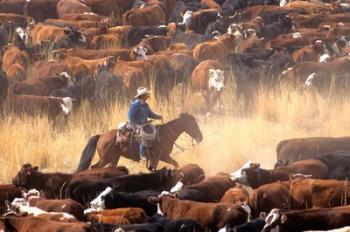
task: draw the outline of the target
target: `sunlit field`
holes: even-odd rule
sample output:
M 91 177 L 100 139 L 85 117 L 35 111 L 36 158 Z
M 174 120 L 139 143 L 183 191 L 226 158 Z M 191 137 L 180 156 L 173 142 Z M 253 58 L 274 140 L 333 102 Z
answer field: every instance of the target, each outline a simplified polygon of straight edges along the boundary
M 257 100 L 252 110 L 248 113 L 244 113 L 242 102 L 236 102 L 233 91 L 227 89 L 223 96 L 225 105 L 225 109 L 209 117 L 202 113 L 198 113 L 197 108 L 204 102 L 199 94 L 188 93 L 182 102 L 175 91 L 168 101 L 152 96 L 150 103 L 155 112 L 161 113 L 166 121 L 171 120 L 183 111 L 195 114 L 199 122 L 204 138 L 201 144 L 193 146 L 191 139 L 187 136 L 180 137 L 177 143 L 187 150 L 182 152 L 174 148 L 172 156 L 181 164 L 196 163 L 203 167 L 208 174 L 222 171 L 229 172 L 234 170 L 248 160 L 252 160 L 261 163 L 263 167 L 269 168 L 273 166 L 276 159 L 275 148 L 280 140 L 292 137 L 317 136 L 344 136 L 350 134 L 350 102 L 346 99 L 339 101 L 326 97 L 320 97 L 317 93 L 301 91 L 291 91 L 282 88 L 273 92 L 268 92 L 261 90 L 257 92 Z M 105 132 L 116 127 L 119 122 L 126 120 L 127 105 L 122 106 L 114 105 L 107 110 L 99 110 L 91 107 L 89 103 L 85 102 L 82 107 L 71 115 L 67 124 L 60 123 L 59 126 L 53 127 L 46 117 L 34 117 L 6 115 L 0 122 L 0 162 L 2 167 L 0 171 L 0 183 L 9 183 L 22 164 L 29 163 L 39 166 L 42 171 L 49 172 L 57 171 L 72 173 L 77 167 L 81 152 L 91 136 Z M 144 162 L 136 163 L 122 158 L 119 165 L 126 165 L 133 172 L 146 171 Z M 160 167 L 166 164 L 160 162 Z M 95 154 L 95 160 L 99 156 Z

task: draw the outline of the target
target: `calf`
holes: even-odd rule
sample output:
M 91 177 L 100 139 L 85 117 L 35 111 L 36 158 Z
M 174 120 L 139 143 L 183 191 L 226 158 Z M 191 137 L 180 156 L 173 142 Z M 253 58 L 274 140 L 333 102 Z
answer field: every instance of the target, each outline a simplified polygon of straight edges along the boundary
M 350 194 L 350 188 L 347 180 L 343 181 L 333 180 L 320 180 L 312 179 L 296 178 L 291 182 L 289 191 L 291 199 L 291 204 L 293 209 L 325 208 L 347 205 Z
M 241 168 L 241 175 L 233 177 L 233 181 L 236 181 L 245 184 L 249 185 L 253 188 L 256 188 L 262 185 L 275 182 L 276 181 L 284 181 L 289 180 L 290 174 L 299 174 L 310 175 L 314 178 L 318 178 L 322 179 L 327 177 L 329 170 L 328 165 L 319 160 L 311 159 L 309 160 L 305 160 L 294 163 L 287 166 L 277 168 L 270 170 L 261 169 L 259 164 L 249 164 L 248 167 Z
M 135 224 L 144 223 L 147 221 L 147 217 L 145 212 L 142 209 L 138 208 L 120 208 L 118 209 L 113 209 L 105 210 L 94 212 L 87 213 L 87 219 L 94 222 L 112 224 L 118 224 L 122 225 Z
M 299 232 L 307 230 L 328 230 L 342 227 L 348 225 L 350 218 L 350 206 L 346 206 L 344 207 L 339 207 L 323 209 L 302 210 L 298 210 L 287 212 L 282 212 L 278 209 L 273 209 L 266 218 L 266 224 L 264 228 L 263 232 L 269 232 L 273 228 L 279 225 L 279 231 L 284 232 Z
M 158 198 L 154 197 L 150 197 L 150 201 L 158 205 L 158 213 L 172 219 L 176 220 L 185 218 L 194 220 L 204 228 L 208 228 L 212 230 L 216 230 L 227 227 L 230 228 L 242 224 L 247 221 L 248 213 L 245 208 L 241 205 L 226 204 L 218 203 L 206 203 L 183 200 L 178 199 L 170 195 L 165 194 L 161 194 Z
M 235 186 L 235 182 L 233 182 L 228 174 L 220 173 L 214 176 L 208 177 L 201 182 L 193 185 L 177 193 L 177 196 L 181 199 L 203 202 L 219 202 L 222 197 L 228 189 Z

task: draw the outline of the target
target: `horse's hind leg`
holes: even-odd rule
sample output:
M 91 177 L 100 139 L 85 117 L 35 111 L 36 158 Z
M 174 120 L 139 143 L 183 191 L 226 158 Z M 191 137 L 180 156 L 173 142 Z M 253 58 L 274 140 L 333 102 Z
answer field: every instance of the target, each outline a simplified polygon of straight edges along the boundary
M 161 161 L 168 163 L 172 165 L 176 168 L 180 167 L 179 166 L 178 162 L 171 157 L 169 156 L 165 157 L 163 157 L 162 156 Z

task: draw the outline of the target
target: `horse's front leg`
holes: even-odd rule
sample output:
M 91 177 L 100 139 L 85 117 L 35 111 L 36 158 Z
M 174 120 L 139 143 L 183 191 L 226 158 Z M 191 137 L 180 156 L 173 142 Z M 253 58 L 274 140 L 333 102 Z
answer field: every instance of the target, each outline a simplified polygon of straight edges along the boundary
M 169 156 L 161 157 L 161 161 L 168 163 L 172 165 L 176 168 L 180 167 L 179 166 L 178 162 L 168 155 Z

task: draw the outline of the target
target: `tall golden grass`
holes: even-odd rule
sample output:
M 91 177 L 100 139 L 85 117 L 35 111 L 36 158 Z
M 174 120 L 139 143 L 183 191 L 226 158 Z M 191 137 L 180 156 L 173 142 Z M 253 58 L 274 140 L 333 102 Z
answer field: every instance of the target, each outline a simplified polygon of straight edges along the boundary
M 178 144 L 187 148 L 186 152 L 180 152 L 175 147 L 172 156 L 181 164 L 196 163 L 203 167 L 209 174 L 221 171 L 231 172 L 248 160 L 252 160 L 261 163 L 263 167 L 271 168 L 276 160 L 275 147 L 280 140 L 292 137 L 317 136 L 340 136 L 349 135 L 350 127 L 350 104 L 348 100 L 336 101 L 321 97 L 314 92 L 300 92 L 283 89 L 273 92 L 262 89 L 257 92 L 256 104 L 249 116 L 241 116 L 242 104 L 234 100 L 233 93 L 228 90 L 224 97 L 226 105 L 225 110 L 213 116 L 197 115 L 204 138 L 202 144 L 192 147 L 191 141 L 185 136 L 179 137 Z M 39 166 L 41 170 L 46 171 L 73 172 L 77 167 L 81 152 L 90 136 L 99 133 L 103 133 L 115 127 L 120 122 L 126 120 L 127 105 L 123 106 L 114 105 L 108 110 L 98 111 L 85 102 L 80 109 L 72 114 L 67 125 L 54 128 L 45 117 L 32 117 L 8 115 L 0 122 L 0 183 L 9 183 L 24 162 Z M 154 111 L 161 113 L 166 121 L 174 118 L 182 111 L 194 112 L 202 102 L 200 95 L 189 93 L 180 101 L 179 92 L 174 92 L 168 101 L 158 99 L 152 96 L 150 103 Z M 119 165 L 126 165 L 132 172 L 145 171 L 145 163 L 132 162 L 122 158 Z

